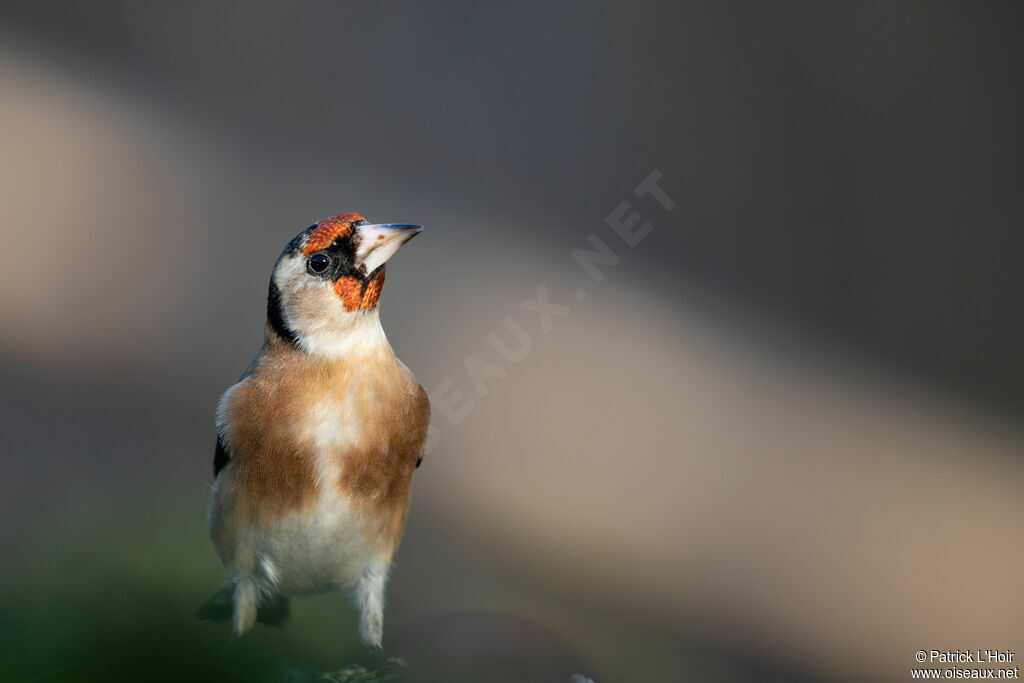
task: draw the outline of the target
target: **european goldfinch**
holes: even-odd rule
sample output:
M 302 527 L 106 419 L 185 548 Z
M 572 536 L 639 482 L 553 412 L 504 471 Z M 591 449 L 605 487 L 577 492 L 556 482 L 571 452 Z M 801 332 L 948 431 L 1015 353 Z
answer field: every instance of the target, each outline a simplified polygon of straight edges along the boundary
M 208 520 L 212 541 L 231 578 L 223 593 L 233 605 L 233 633 L 238 637 L 253 625 L 259 609 L 287 607 L 287 597 L 336 590 L 349 590 L 360 612 L 360 638 L 370 647 L 381 648 L 385 583 L 407 521 L 412 474 L 422 458 L 430 414 L 428 397 L 409 369 L 397 359 L 386 338 L 378 316 L 378 303 L 385 277 L 385 262 L 422 228 L 413 225 L 370 224 L 358 213 L 343 213 L 316 223 L 292 239 L 276 262 L 270 282 L 264 345 L 240 380 L 223 394 L 217 409 L 217 443 Z

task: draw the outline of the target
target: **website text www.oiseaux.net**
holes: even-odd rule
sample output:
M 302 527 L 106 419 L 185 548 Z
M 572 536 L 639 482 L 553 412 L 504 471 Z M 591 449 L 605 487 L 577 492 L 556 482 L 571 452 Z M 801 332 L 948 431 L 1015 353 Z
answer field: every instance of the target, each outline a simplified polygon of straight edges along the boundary
M 915 655 L 915 661 L 921 664 L 927 663 L 932 666 L 925 668 L 910 668 L 910 676 L 913 679 L 935 680 L 960 679 L 1020 679 L 1020 668 L 1014 664 L 1015 653 L 1007 650 L 919 650 Z

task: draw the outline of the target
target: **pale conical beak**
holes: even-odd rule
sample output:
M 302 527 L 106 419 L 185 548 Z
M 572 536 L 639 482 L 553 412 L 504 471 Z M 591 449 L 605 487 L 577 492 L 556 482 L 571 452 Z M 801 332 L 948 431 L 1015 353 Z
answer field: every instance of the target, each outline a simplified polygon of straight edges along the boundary
M 367 273 L 371 272 L 388 261 L 401 246 L 423 230 L 422 226 L 406 224 L 367 224 L 356 227 L 359 237 L 359 241 L 356 253 L 357 261 L 365 267 Z

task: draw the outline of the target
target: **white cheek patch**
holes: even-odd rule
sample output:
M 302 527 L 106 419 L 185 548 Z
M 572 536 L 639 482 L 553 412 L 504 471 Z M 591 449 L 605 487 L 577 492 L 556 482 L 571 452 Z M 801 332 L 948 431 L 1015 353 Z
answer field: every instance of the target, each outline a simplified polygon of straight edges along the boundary
M 302 286 L 306 280 L 311 279 L 306 270 L 306 260 L 304 256 L 300 255 L 291 255 L 282 259 L 278 264 L 274 274 L 274 281 L 283 296 Z
M 318 328 L 329 325 L 338 314 L 343 312 L 341 304 L 328 281 L 308 274 L 306 270 L 305 258 L 299 254 L 282 260 L 278 267 L 274 277 L 274 281 L 280 293 L 282 318 L 288 327 L 300 337 L 312 333 Z
M 281 260 L 274 275 L 274 281 L 280 293 L 281 313 L 284 322 L 296 335 L 299 346 L 309 353 L 331 357 L 345 356 L 360 353 L 369 353 L 390 349 L 376 310 L 364 311 L 347 311 L 329 281 L 310 275 L 306 270 L 305 256 L 291 255 Z

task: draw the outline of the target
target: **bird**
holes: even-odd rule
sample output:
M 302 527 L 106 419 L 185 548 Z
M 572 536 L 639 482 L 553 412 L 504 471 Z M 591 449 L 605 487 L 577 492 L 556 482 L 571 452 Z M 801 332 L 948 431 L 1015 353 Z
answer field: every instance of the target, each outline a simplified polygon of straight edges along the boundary
M 257 620 L 275 623 L 288 616 L 288 598 L 334 591 L 345 591 L 359 609 L 359 636 L 365 645 L 378 651 L 382 646 L 385 589 L 393 558 L 406 528 L 413 473 L 422 461 L 430 417 L 430 399 L 409 368 L 396 357 L 380 324 L 379 307 L 387 261 L 423 228 L 408 224 L 373 224 L 357 213 L 340 213 L 310 225 L 288 243 L 274 265 L 269 286 L 263 346 L 239 380 L 222 394 L 216 410 L 217 440 L 213 462 L 214 480 L 207 513 L 211 540 L 230 578 L 199 615 L 218 619 L 230 607 L 233 638 L 243 635 Z

